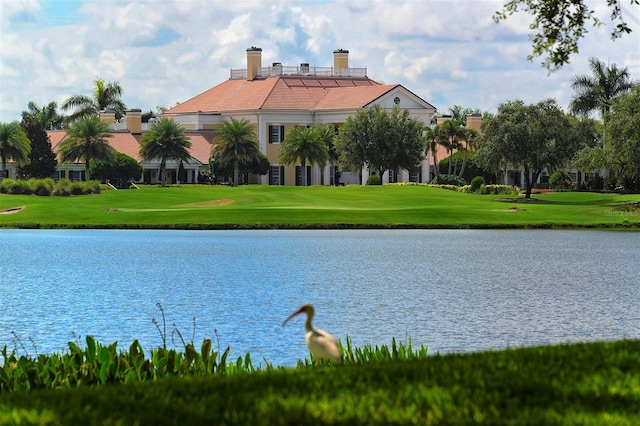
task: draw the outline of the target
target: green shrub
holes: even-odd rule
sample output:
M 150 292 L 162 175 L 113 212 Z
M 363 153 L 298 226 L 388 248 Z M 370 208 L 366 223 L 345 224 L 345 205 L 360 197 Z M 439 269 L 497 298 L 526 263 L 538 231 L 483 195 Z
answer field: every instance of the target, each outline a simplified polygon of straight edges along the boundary
M 367 179 L 366 184 L 367 185 L 381 185 L 382 183 L 379 175 L 372 175 Z
M 491 195 L 518 195 L 520 191 L 518 187 L 507 185 L 486 185 L 481 188 L 481 193 Z
M 101 190 L 100 182 L 96 180 L 92 180 L 86 184 L 86 193 L 89 194 L 98 194 L 102 191 Z
M 472 179 L 470 184 L 472 193 L 473 192 L 477 191 L 486 183 L 484 177 L 480 176 L 477 176 Z
M 14 179 L 6 178 L 2 180 L 0 180 L 0 193 L 6 194 L 10 194 L 10 189 L 15 183 Z
M 466 184 L 465 180 L 455 175 L 442 174 L 435 177 L 431 182 L 432 184 L 445 185 L 463 186 Z
M 86 185 L 82 182 L 72 182 L 70 185 L 70 191 L 72 195 L 82 195 L 86 193 Z
M 67 179 L 60 179 L 55 185 L 52 192 L 52 195 L 57 196 L 67 196 L 71 195 L 71 188 L 70 190 L 71 182 Z
M 31 186 L 28 181 L 20 179 L 14 181 L 8 188 L 8 194 L 19 195 L 28 195 L 32 194 Z
M 30 185 L 32 193 L 36 195 L 43 196 L 47 196 L 51 195 L 54 185 L 54 180 L 51 178 L 47 178 L 43 179 L 31 179 L 28 181 Z
M 549 178 L 549 182 L 553 187 L 564 188 L 569 188 L 572 186 L 572 182 L 570 176 L 565 170 L 559 169 L 554 172 Z

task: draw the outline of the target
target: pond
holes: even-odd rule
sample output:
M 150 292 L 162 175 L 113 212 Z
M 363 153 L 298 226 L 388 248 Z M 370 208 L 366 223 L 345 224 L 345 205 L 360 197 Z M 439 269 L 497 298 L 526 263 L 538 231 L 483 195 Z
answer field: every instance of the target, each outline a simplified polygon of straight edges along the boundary
M 3 250 L 0 255 L 0 344 L 33 354 L 58 352 L 67 348 L 67 342 L 92 335 L 104 344 L 116 342 L 124 350 L 137 338 L 146 350 L 162 345 L 162 307 L 166 320 L 168 345 L 172 347 L 171 330 L 177 327 L 186 341 L 195 340 L 197 348 L 205 337 L 212 337 L 215 347 L 231 347 L 231 359 L 250 352 L 255 364 L 268 361 L 276 365 L 293 365 L 308 355 L 304 342 L 304 316 L 297 317 L 282 328 L 282 321 L 302 303 L 312 303 L 316 309 L 315 325 L 343 340 L 348 336 L 356 346 L 390 344 L 392 339 L 428 347 L 430 353 L 466 352 L 553 343 L 640 338 L 640 242 L 637 232 L 534 230 L 266 230 L 236 231 L 94 230 L 0 230 Z

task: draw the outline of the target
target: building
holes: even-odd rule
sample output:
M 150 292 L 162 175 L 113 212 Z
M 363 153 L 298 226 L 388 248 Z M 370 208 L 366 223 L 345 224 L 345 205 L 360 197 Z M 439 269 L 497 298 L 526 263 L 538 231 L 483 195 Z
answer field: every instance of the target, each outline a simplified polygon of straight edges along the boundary
M 246 68 L 231 69 L 229 79 L 202 93 L 166 111 L 162 116 L 171 118 L 183 126 L 192 144 L 190 161 L 180 164 L 169 161 L 166 166 L 167 183 L 196 183 L 201 169 L 209 167 L 211 148 L 215 142 L 216 128 L 230 119 L 246 119 L 255 126 L 260 150 L 270 162 L 270 174 L 263 176 L 247 176 L 247 183 L 282 185 L 298 185 L 302 180 L 300 166 L 279 164 L 279 148 L 288 131 L 297 126 L 309 126 L 317 124 L 327 124 L 338 128 L 360 109 L 379 105 L 387 109 L 398 107 L 408 110 L 412 116 L 428 125 L 437 109 L 400 84 L 381 84 L 367 77 L 367 68 L 350 67 L 349 50 L 335 49 L 333 66 L 319 67 L 304 63 L 293 66 L 286 66 L 278 62 L 265 67 L 262 63 L 262 49 L 252 46 L 246 50 Z M 143 172 L 139 183 L 159 183 L 159 161 L 142 162 L 138 154 L 140 137 L 148 127 L 141 119 L 141 110 L 129 110 L 118 122 L 113 112 L 106 111 L 101 114 L 101 120 L 107 123 L 112 136 L 108 141 L 116 150 L 141 161 Z M 362 184 L 368 177 L 368 169 L 358 173 L 336 173 L 335 166 L 327 165 L 323 167 L 307 166 L 307 183 L 328 185 L 341 184 Z M 427 154 L 419 172 L 411 175 L 406 170 L 388 171 L 381 177 L 383 182 L 415 181 L 429 182 L 431 173 Z M 84 163 L 59 164 L 55 177 L 81 181 L 84 176 Z M 66 131 L 48 131 L 54 153 L 67 136 Z
M 255 183 L 281 185 L 297 185 L 301 180 L 299 166 L 286 166 L 279 163 L 279 148 L 288 131 L 296 126 L 308 126 L 316 124 L 326 124 L 339 127 L 359 109 L 379 105 L 388 109 L 398 106 L 409 111 L 412 116 L 427 124 L 437 109 L 399 84 L 381 84 L 367 77 L 367 69 L 350 67 L 348 50 L 339 49 L 334 51 L 334 64 L 330 67 L 318 67 L 303 63 L 293 66 L 286 66 L 278 62 L 262 67 L 262 48 L 251 47 L 246 50 L 246 69 L 230 69 L 230 79 L 166 111 L 165 116 L 172 118 L 190 131 L 215 131 L 216 127 L 232 118 L 249 120 L 255 127 L 260 149 L 267 157 L 271 165 L 269 176 L 252 176 L 250 182 Z M 328 165 L 323 168 L 308 166 L 309 184 L 345 184 L 362 183 L 369 176 L 366 169 L 361 174 L 342 174 L 339 182 L 331 182 L 334 170 Z M 397 181 L 407 181 L 412 178 L 406 170 L 397 174 L 386 172 L 382 182 Z M 412 179 L 427 182 L 430 176 L 428 160 L 424 160 L 421 172 Z

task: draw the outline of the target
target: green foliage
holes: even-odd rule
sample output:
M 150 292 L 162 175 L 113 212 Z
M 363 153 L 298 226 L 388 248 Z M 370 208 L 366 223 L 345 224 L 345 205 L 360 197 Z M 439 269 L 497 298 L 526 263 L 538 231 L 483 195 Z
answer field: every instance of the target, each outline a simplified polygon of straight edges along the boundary
M 261 162 L 260 157 L 260 150 L 258 144 L 254 126 L 246 119 L 239 119 L 231 118 L 216 129 L 218 135 L 216 138 L 216 143 L 212 147 L 211 155 L 218 161 L 224 165 L 233 164 L 233 186 L 238 186 L 241 164 L 249 165 L 256 161 Z
M 107 82 L 101 78 L 95 78 L 92 96 L 80 95 L 74 95 L 67 99 L 61 106 L 62 110 L 76 109 L 68 118 L 69 122 L 88 117 L 98 117 L 101 111 L 112 110 L 115 114 L 116 118 L 120 118 L 124 116 L 127 107 L 121 99 L 123 92 L 122 88 L 118 82 Z
M 549 183 L 553 186 L 557 188 L 570 188 L 572 184 L 571 178 L 567 172 L 563 169 L 559 169 L 554 172 L 549 178 Z
M 134 380 L 125 384 L 106 386 L 82 386 L 71 389 L 44 390 L 36 392 L 11 392 L 0 394 L 0 424 L 209 424 L 270 425 L 299 424 L 355 424 L 378 425 L 403 424 L 610 424 L 632 425 L 640 423 L 640 340 L 622 340 L 617 342 L 604 342 L 511 349 L 473 353 L 393 358 L 393 347 L 378 359 L 378 354 L 361 355 L 367 362 L 334 366 L 313 366 L 291 369 L 279 368 L 239 375 L 216 375 L 172 377 L 140 383 Z
M 139 180 L 143 172 L 143 168 L 137 160 L 123 153 L 117 152 L 115 163 L 110 164 L 98 163 L 92 162 L 90 166 L 90 174 L 94 179 L 102 181 L 108 181 L 117 188 L 128 188 L 130 181 Z
M 83 160 L 85 164 L 85 171 L 86 181 L 90 181 L 90 173 L 89 166 L 91 161 L 98 163 L 105 163 L 110 164 L 115 161 L 115 149 L 108 144 L 106 139 L 113 136 L 107 132 L 107 125 L 96 116 L 85 116 L 73 122 L 68 130 L 68 137 L 61 142 L 59 146 L 58 153 L 62 162 L 69 163 L 79 160 Z
M 31 149 L 28 163 L 19 166 L 17 172 L 18 176 L 25 179 L 34 178 L 45 178 L 52 177 L 55 172 L 57 163 L 56 156 L 52 149 L 51 143 L 47 134 L 41 122 L 37 117 L 29 115 L 24 115 L 20 125 L 31 142 Z
M 380 176 L 374 174 L 374 175 L 369 176 L 366 182 L 366 185 L 381 185 L 382 183 Z
M 16 121 L 11 123 L 0 123 L 0 159 L 2 168 L 0 178 L 4 178 L 7 177 L 7 171 L 6 164 L 10 159 L 19 164 L 27 163 L 31 149 L 31 143 L 24 131 Z
M 435 177 L 430 183 L 437 185 L 447 185 L 462 186 L 466 184 L 465 180 L 461 178 L 456 175 L 445 174 L 441 174 Z
M 143 160 L 147 160 L 160 159 L 159 178 L 162 187 L 166 186 L 166 164 L 167 160 L 183 161 L 188 162 L 190 158 L 188 149 L 191 148 L 191 141 L 186 137 L 184 128 L 171 118 L 162 118 L 151 126 L 148 132 L 144 133 L 140 140 L 140 148 L 139 153 Z
M 496 12 L 494 16 L 494 22 L 506 19 L 520 9 L 531 15 L 534 19 L 529 28 L 534 32 L 529 35 L 532 42 L 533 52 L 527 58 L 532 61 L 535 57 L 543 57 L 542 66 L 550 71 L 554 71 L 569 63 L 571 55 L 579 52 L 578 42 L 588 33 L 588 24 L 598 27 L 603 23 L 597 18 L 596 10 L 585 0 L 562 1 L 558 0 L 509 0 L 504 5 L 503 10 Z M 615 39 L 631 32 L 631 28 L 626 22 L 620 0 L 607 0 L 606 5 L 609 9 L 612 24 L 611 38 Z M 639 0 L 630 0 L 631 5 L 639 5 Z
M 307 163 L 311 165 L 316 164 L 322 166 L 328 161 L 329 157 L 328 147 L 325 141 L 320 139 L 320 136 L 315 127 L 293 127 L 287 134 L 280 147 L 280 154 L 279 158 L 281 163 L 288 165 L 300 163 L 302 170 L 302 186 L 308 186 L 306 168 Z
M 524 168 L 526 192 L 525 197 L 530 198 L 533 183 L 545 168 L 555 169 L 562 166 L 574 156 L 578 148 L 576 144 L 571 144 L 573 123 L 552 98 L 533 105 L 525 105 L 521 100 L 511 101 L 500 105 L 496 116 L 486 117 L 483 121 L 483 129 L 484 135 L 477 152 L 479 165 L 489 170 L 498 171 L 510 166 Z
M 73 182 L 67 179 L 60 179 L 53 187 L 50 194 L 56 196 L 82 195 L 95 194 L 99 194 L 101 190 L 99 181 L 79 182 Z
M 482 186 L 486 184 L 486 182 L 483 176 L 477 176 L 472 179 L 470 183 L 471 189 L 474 192 L 478 191 Z
M 638 179 L 640 174 L 640 84 L 630 92 L 619 96 L 612 104 L 612 111 L 608 114 L 605 123 L 605 146 L 604 150 L 607 163 L 612 167 L 615 180 L 620 181 Z
M 423 158 L 424 152 L 424 143 L 422 135 L 423 125 L 419 120 L 410 117 L 407 109 L 401 110 L 396 107 L 389 112 L 378 105 L 372 107 L 359 109 L 354 116 L 350 116 L 341 129 L 335 141 L 335 149 L 339 154 L 341 169 L 357 172 L 362 169 L 363 165 L 382 176 L 386 170 L 411 169 L 415 168 Z

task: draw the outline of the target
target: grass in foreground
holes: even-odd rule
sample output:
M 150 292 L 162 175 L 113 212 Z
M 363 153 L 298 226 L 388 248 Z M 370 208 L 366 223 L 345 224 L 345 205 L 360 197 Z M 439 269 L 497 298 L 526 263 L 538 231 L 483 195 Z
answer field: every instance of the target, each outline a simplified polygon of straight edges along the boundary
M 268 425 L 291 424 L 479 424 L 554 424 L 631 425 L 640 423 L 640 340 L 616 341 L 513 349 L 468 354 L 440 355 L 403 360 L 292 369 L 275 369 L 231 376 L 170 378 L 152 382 L 95 387 L 0 394 L 0 424 L 167 424 L 237 424 Z
M 105 190 L 101 194 L 69 197 L 43 197 L 0 194 L 0 209 L 13 213 L 0 215 L 0 226 L 20 228 L 165 228 L 185 229 L 284 228 L 372 228 L 376 227 L 439 228 L 510 228 L 529 227 L 640 228 L 640 195 L 630 195 L 570 192 L 535 195 L 533 200 L 525 201 L 523 197 L 512 197 L 506 202 L 503 196 L 467 194 L 436 188 L 414 185 L 357 186 L 337 187 L 316 186 L 308 187 L 293 187 L 254 185 L 238 187 L 191 185 L 182 187 L 143 186 L 140 190 Z

